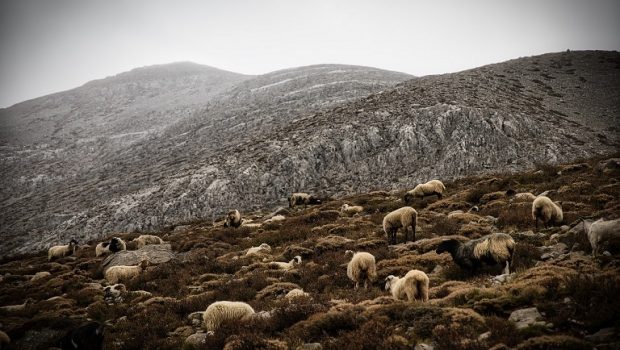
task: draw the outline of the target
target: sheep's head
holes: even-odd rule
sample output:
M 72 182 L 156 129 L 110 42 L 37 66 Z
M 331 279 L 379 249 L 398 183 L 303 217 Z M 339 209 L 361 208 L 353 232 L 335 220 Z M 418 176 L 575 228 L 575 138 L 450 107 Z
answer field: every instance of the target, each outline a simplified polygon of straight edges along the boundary
M 308 203 L 311 204 L 321 204 L 321 200 L 316 197 L 312 195 L 311 194 L 308 198 Z
M 72 247 L 74 247 L 78 245 L 78 241 L 74 239 L 71 239 L 70 243 L 69 241 L 69 246 Z
M 150 262 L 149 261 L 145 259 L 146 260 L 142 260 L 139 266 L 144 270 L 149 266 L 150 266 Z
M 437 254 L 441 254 L 442 253 L 447 252 L 451 253 L 456 252 L 457 247 L 460 245 L 460 242 L 454 239 L 449 239 L 451 240 L 445 240 L 440 243 L 436 250 L 435 250 Z
M 298 255 L 293 258 L 293 263 L 296 264 L 301 264 L 302 260 L 301 256 Z
M 355 253 L 351 250 L 346 250 L 345 253 L 345 257 L 353 256 L 354 254 Z
M 346 203 L 341 206 L 341 211 L 344 211 L 348 209 L 349 208 L 349 204 Z
M 385 283 L 385 290 L 390 290 L 394 282 L 395 284 L 395 279 L 397 279 L 394 275 L 390 275 L 385 278 L 386 285 Z
M 258 246 L 262 249 L 269 250 L 271 250 L 271 248 L 267 243 L 263 243 Z

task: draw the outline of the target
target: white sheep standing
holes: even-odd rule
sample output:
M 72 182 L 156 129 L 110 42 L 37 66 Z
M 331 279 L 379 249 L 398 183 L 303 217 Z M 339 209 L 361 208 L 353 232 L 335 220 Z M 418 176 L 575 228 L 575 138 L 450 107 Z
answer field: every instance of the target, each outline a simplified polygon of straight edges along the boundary
M 602 218 L 596 221 L 586 220 L 583 221 L 584 229 L 592 248 L 592 255 L 597 256 L 600 252 L 602 243 L 613 240 L 620 240 L 620 219 L 610 220 L 604 220 Z
M 438 199 L 441 199 L 446 189 L 443 183 L 439 180 L 431 180 L 423 184 L 418 184 L 414 189 L 409 191 L 405 194 L 404 199 L 405 203 L 408 203 L 416 198 L 423 198 L 427 196 L 437 195 Z
M 139 249 L 147 245 L 151 245 L 162 244 L 165 242 L 159 237 L 154 235 L 141 235 L 132 241 L 137 243 L 138 250 Z
M 239 211 L 235 209 L 236 210 L 229 211 L 226 216 L 224 224 L 224 227 L 231 227 L 236 228 L 240 226 L 241 226 L 243 220 Z
M 363 211 L 363 207 L 361 206 L 352 206 L 346 203 L 341 206 L 341 213 L 348 216 L 353 216 L 353 215 L 361 213 Z
M 386 215 L 383 220 L 383 229 L 387 236 L 389 244 L 396 244 L 396 235 L 399 228 L 403 228 L 404 232 L 404 242 L 407 242 L 408 234 L 408 228 L 411 227 L 413 232 L 413 237 L 412 241 L 415 241 L 417 218 L 417 211 L 411 207 L 407 206 L 393 211 Z
M 70 239 L 72 240 L 66 245 L 61 245 L 50 247 L 48 251 L 48 260 L 52 260 L 52 258 L 58 258 L 74 254 L 76 250 L 78 242 L 74 239 Z
M 558 224 L 562 222 L 563 218 L 563 212 L 560 203 L 555 203 L 548 197 L 540 195 L 532 202 L 532 217 L 535 222 L 536 229 L 538 225 L 539 218 L 547 228 L 549 223 L 553 223 Z
M 365 283 L 363 288 L 368 289 L 368 282 L 373 283 L 377 277 L 375 257 L 371 254 L 366 252 L 354 252 L 350 250 L 346 250 L 345 256 L 353 256 L 347 266 L 347 275 L 355 284 L 355 289 L 358 289 L 361 282 Z
M 386 282 L 385 289 L 390 291 L 394 299 L 399 300 L 405 300 L 405 298 L 410 302 L 417 300 L 420 300 L 424 302 L 428 301 L 429 297 L 429 278 L 423 271 L 417 270 L 411 270 L 402 278 L 396 277 L 392 275 L 386 277 Z
M 124 266 L 126 265 L 113 266 L 109 268 L 105 271 L 105 279 L 111 284 L 115 284 L 122 280 L 129 280 L 134 278 L 140 275 L 150 264 L 148 260 L 142 260 L 138 266 Z
M 271 248 L 267 243 L 263 243 L 256 247 L 252 247 L 247 250 L 246 255 L 250 255 L 255 254 L 261 252 L 271 252 Z
M 268 266 L 273 269 L 285 270 L 289 270 L 293 268 L 294 268 L 295 265 L 301 264 L 302 258 L 298 255 L 288 262 L 270 262 Z
M 223 322 L 232 321 L 249 320 L 255 313 L 254 309 L 251 306 L 244 302 L 222 301 L 217 301 L 208 306 L 206 310 L 203 314 L 203 324 L 208 332 L 213 332 L 219 328 Z

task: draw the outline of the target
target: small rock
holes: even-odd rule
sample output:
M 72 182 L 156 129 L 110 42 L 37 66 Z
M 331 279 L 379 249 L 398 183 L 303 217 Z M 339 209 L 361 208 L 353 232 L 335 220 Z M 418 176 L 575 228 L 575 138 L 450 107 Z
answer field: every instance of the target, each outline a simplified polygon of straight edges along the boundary
M 509 282 L 515 277 L 515 273 L 510 273 L 512 274 L 504 274 L 500 275 L 490 278 L 490 282 L 494 284 L 501 284 Z
M 176 226 L 173 231 L 174 234 L 186 231 L 192 226 L 189 225 L 179 225 L 181 226 Z
M 545 325 L 545 321 L 542 321 L 542 316 L 536 307 L 531 307 L 533 308 L 528 308 L 516 310 L 512 312 L 509 318 L 509 321 L 515 322 L 517 329 L 521 329 L 526 328 L 533 325 Z
M 601 329 L 595 333 L 590 335 L 585 336 L 585 339 L 596 344 L 609 342 L 617 339 L 618 335 L 614 327 L 608 327 L 610 328 L 605 328 Z
M 34 281 L 47 277 L 51 275 L 51 273 L 46 271 L 40 271 L 42 272 L 37 272 L 30 280 L 30 281 Z
M 426 343 L 418 343 L 414 348 L 414 350 L 434 350 L 434 346 Z
M 297 350 L 321 350 L 323 349 L 321 344 L 319 343 L 306 343 L 297 347 Z
M 609 257 L 613 255 L 609 252 L 609 251 L 605 251 L 601 254 L 604 256 Z
M 191 345 L 198 346 L 205 343 L 207 337 L 207 333 L 202 332 L 198 332 L 193 334 L 189 336 L 185 339 L 185 343 Z
M 202 324 L 203 320 L 203 316 L 204 312 L 200 311 L 196 312 L 194 312 L 188 315 L 188 317 L 187 317 L 190 322 L 191 325 L 195 326 L 199 326 Z
M 487 331 L 487 332 L 480 334 L 478 338 L 479 341 L 483 341 L 487 339 L 491 336 L 491 332 L 489 331 Z

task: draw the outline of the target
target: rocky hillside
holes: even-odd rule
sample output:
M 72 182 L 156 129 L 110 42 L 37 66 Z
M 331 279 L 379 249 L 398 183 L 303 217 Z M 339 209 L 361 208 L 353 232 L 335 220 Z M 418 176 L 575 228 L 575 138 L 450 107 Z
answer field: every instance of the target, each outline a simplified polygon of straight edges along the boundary
M 162 209 L 158 204 L 146 221 L 142 218 L 129 219 L 125 214 L 131 212 L 136 205 L 134 198 L 149 198 L 167 184 L 162 182 L 193 175 L 198 179 L 208 177 L 210 160 L 233 151 L 241 139 L 250 139 L 289 122 L 294 118 L 360 98 L 388 88 L 411 77 L 405 74 L 358 66 L 326 65 L 296 68 L 254 77 L 245 76 L 187 63 L 141 68 L 109 78 L 89 83 L 77 89 L 29 101 L 1 111 L 2 135 L 0 172 L 3 182 L 0 194 L 2 215 L 0 219 L 1 234 L 7 243 L 0 248 L 0 255 L 45 246 L 67 234 L 88 238 L 124 224 L 126 230 L 145 229 L 162 226 L 169 220 L 159 216 Z M 170 201 L 170 220 L 177 221 L 201 217 L 214 211 L 202 205 L 179 203 L 178 193 Z M 210 186 L 199 180 L 200 192 Z M 108 225 L 109 215 L 117 215 Z
M 127 241 L 127 250 L 109 256 L 95 257 L 95 246 L 99 241 L 82 242 L 76 254 L 49 262 L 45 251 L 0 261 L 0 329 L 8 334 L 15 349 L 36 349 L 56 346 L 64 334 L 90 319 L 107 324 L 104 334 L 105 349 L 299 349 L 450 349 L 617 349 L 620 345 L 620 242 L 603 245 L 603 254 L 594 258 L 579 218 L 620 218 L 620 158 L 601 157 L 571 164 L 546 165 L 534 170 L 464 178 L 445 182 L 447 190 L 444 198 L 417 199 L 412 205 L 418 210 L 417 241 L 388 245 L 380 225 L 385 214 L 403 205 L 404 189 L 353 194 L 331 199 L 315 207 L 244 212 L 245 224 L 238 228 L 224 228 L 221 221 L 200 221 L 154 233 L 164 239 L 164 244 L 139 248 L 132 240 L 138 233 L 113 233 Z M 438 254 L 434 251 L 442 240 L 449 238 L 465 241 L 496 232 L 507 232 L 516 242 L 511 275 L 497 275 L 503 266 L 491 266 L 475 273 L 457 267 L 448 253 Z M 200 315 L 211 303 L 222 300 L 248 302 L 259 315 L 243 322 L 226 323 L 211 336 L 204 332 Z M 423 270 L 430 278 L 429 302 L 394 301 L 383 285 L 387 275 L 402 276 L 411 269 Z M 537 231 L 531 218 L 531 200 L 519 199 L 508 190 L 546 194 L 562 204 L 565 219 L 556 226 Z M 378 279 L 367 289 L 356 289 L 346 274 L 346 249 L 371 252 L 376 258 Z M 103 272 L 114 265 L 135 265 L 145 256 L 152 264 L 140 276 L 125 282 L 127 291 L 114 295 L 104 292 Z M 363 206 L 362 213 L 344 217 L 338 210 L 344 202 Z M 289 270 L 277 270 L 271 262 L 289 261 L 297 254 L 303 261 Z M 247 256 L 247 249 L 268 243 L 272 251 Z M 287 293 L 298 287 L 308 295 L 289 299 Z M 26 302 L 24 307 L 5 308 Z M 480 211 L 467 211 L 475 205 Z

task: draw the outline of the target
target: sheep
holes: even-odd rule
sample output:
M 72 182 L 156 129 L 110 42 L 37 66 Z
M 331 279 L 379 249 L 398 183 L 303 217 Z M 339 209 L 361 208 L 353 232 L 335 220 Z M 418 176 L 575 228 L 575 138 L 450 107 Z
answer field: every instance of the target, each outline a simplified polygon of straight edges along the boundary
M 104 254 L 113 253 L 120 252 L 118 251 L 126 250 L 126 243 L 121 239 L 117 237 L 113 237 L 109 242 L 102 242 L 97 245 L 95 250 L 96 252 L 96 258 Z
M 274 215 L 274 216 L 270 218 L 265 220 L 264 223 L 266 224 L 273 223 L 281 221 L 283 221 L 287 218 L 285 216 L 281 215 Z
M 420 300 L 426 303 L 429 299 L 429 278 L 423 271 L 417 270 L 411 270 L 402 278 L 391 275 L 387 276 L 385 280 L 386 282 L 385 289 L 390 291 L 394 299 L 399 300 L 405 300 L 405 296 L 408 302 L 412 302 L 416 300 Z
M 347 275 L 355 284 L 356 291 L 362 281 L 366 290 L 368 289 L 368 282 L 372 283 L 376 280 L 377 276 L 375 258 L 372 254 L 365 252 L 354 252 L 350 250 L 346 250 L 345 256 L 353 256 L 347 266 Z
M 284 262 L 271 262 L 268 264 L 269 268 L 274 269 L 284 270 L 288 270 L 292 269 L 295 265 L 301 264 L 302 259 L 301 256 L 297 255 L 290 261 L 288 263 Z
M 360 213 L 363 211 L 363 207 L 361 206 L 350 206 L 350 205 L 346 203 L 341 206 L 341 213 L 348 216 L 352 216 L 356 214 Z
M 496 263 L 501 265 L 506 264 L 502 274 L 509 274 L 510 270 L 509 265 L 513 255 L 515 246 L 515 242 L 510 235 L 503 233 L 494 233 L 463 243 L 454 239 L 446 240 L 440 243 L 436 251 L 437 255 L 449 251 L 454 261 L 459 267 L 475 271 L 483 264 L 492 265 Z
M 121 265 L 117 266 L 113 266 L 109 268 L 105 271 L 105 278 L 109 283 L 114 284 L 118 283 L 121 280 L 128 280 L 136 277 L 150 265 L 149 260 L 142 260 L 139 266 L 127 266 Z
M 293 299 L 301 297 L 309 297 L 310 295 L 306 292 L 301 289 L 297 288 L 291 290 L 283 297 L 286 299 Z
M 319 204 L 322 202 L 314 196 L 306 193 L 293 193 L 289 198 L 289 208 L 293 208 L 297 205 L 303 204 L 304 205 L 304 209 L 307 208 L 308 203 L 309 204 Z
M 583 223 L 585 232 L 592 247 L 592 255 L 597 256 L 600 252 L 602 243 L 613 240 L 620 240 L 620 219 L 610 220 L 605 221 L 602 218 L 596 221 L 584 220 Z
M 92 349 L 94 350 L 99 349 L 103 349 L 104 335 L 104 324 L 95 321 L 91 321 L 69 332 L 59 341 L 60 348 L 64 350 Z
M 26 298 L 28 299 L 25 299 L 24 303 L 16 305 L 10 305 L 2 306 L 0 307 L 0 311 L 4 312 L 5 313 L 13 313 L 22 311 L 26 309 L 27 307 L 35 302 L 35 300 L 31 298 Z
M 241 226 L 243 220 L 242 220 L 240 212 L 237 210 L 232 210 L 234 211 L 229 211 L 225 218 L 224 227 L 231 227 L 236 228 L 240 226 Z
M 219 328 L 222 323 L 235 321 L 246 320 L 250 319 L 255 313 L 254 309 L 248 304 L 243 302 L 223 301 L 218 301 L 209 305 L 203 315 L 203 324 L 208 332 L 213 332 Z
M 446 189 L 444 185 L 441 181 L 437 180 L 431 180 L 423 184 L 418 184 L 414 189 L 409 191 L 405 194 L 404 199 L 405 203 L 408 203 L 418 197 L 423 198 L 427 196 L 437 195 L 438 199 L 441 199 Z
M 126 285 L 118 283 L 104 288 L 104 301 L 109 304 L 118 303 L 123 302 L 123 297 L 127 292 Z
M 71 255 L 75 253 L 78 244 L 77 240 L 73 239 L 72 238 L 68 245 L 61 245 L 50 247 L 48 251 L 48 260 L 52 260 L 52 258 L 58 258 L 63 257 L 67 255 Z
M 413 237 L 412 241 L 415 241 L 417 218 L 417 211 L 411 207 L 406 206 L 388 213 L 383 220 L 383 227 L 388 239 L 388 244 L 396 244 L 396 235 L 399 228 L 404 228 L 404 242 L 407 243 L 408 227 L 411 227 L 413 232 Z
M 271 252 L 271 248 L 267 243 L 263 243 L 257 247 L 252 247 L 247 250 L 246 255 L 250 255 L 258 253 L 263 251 L 267 252 Z
M 563 218 L 563 213 L 560 202 L 555 203 L 549 198 L 540 194 L 532 203 L 532 217 L 535 222 L 536 229 L 538 229 L 538 220 L 540 219 L 547 229 L 549 223 L 553 223 L 558 224 L 562 222 Z
M 537 196 L 529 192 L 523 192 L 521 193 L 517 193 L 513 196 L 512 200 L 523 201 L 534 201 L 537 197 Z
M 139 249 L 147 245 L 158 244 L 163 244 L 164 242 L 160 237 L 152 235 L 141 235 L 132 241 L 137 243 L 138 250 Z

